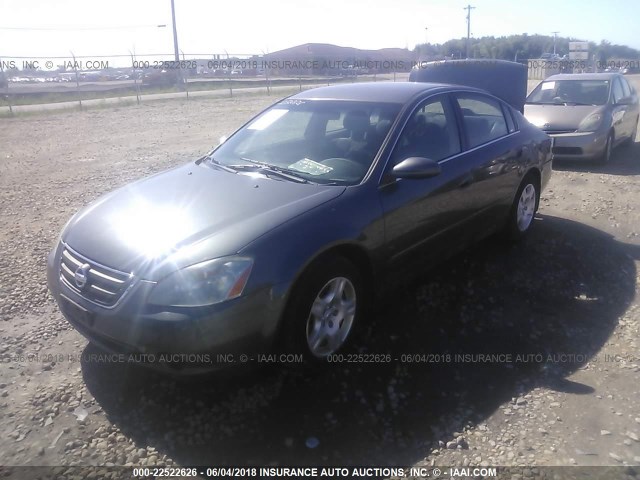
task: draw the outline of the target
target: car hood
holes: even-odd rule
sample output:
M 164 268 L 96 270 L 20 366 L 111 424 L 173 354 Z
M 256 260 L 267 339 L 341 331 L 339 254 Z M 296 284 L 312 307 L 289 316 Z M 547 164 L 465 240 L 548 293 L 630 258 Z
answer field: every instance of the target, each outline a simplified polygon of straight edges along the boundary
M 202 164 L 192 163 L 128 185 L 103 197 L 76 214 L 63 233 L 63 241 L 78 253 L 100 264 L 150 280 L 155 280 L 174 270 L 209 259 L 236 253 L 244 246 L 279 225 L 342 194 L 346 187 L 303 184 L 269 178 L 259 175 L 247 175 L 215 170 Z
M 530 123 L 546 131 L 575 131 L 583 120 L 592 113 L 600 113 L 604 110 L 604 106 L 582 105 L 567 106 L 561 105 L 554 105 L 525 104 L 524 111 L 524 115 Z

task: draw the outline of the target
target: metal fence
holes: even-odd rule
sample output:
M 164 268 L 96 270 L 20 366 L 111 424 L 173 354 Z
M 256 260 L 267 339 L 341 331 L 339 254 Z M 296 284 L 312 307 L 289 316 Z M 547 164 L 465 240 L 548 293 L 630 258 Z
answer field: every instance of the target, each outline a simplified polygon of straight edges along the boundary
M 129 52 L 125 54 L 91 56 L 39 57 L 0 56 L 0 107 L 10 115 L 20 111 L 68 108 L 82 109 L 91 106 L 117 104 L 139 104 L 143 101 L 167 98 L 185 98 L 208 96 L 232 96 L 239 92 L 253 92 L 270 94 L 274 91 L 309 88 L 315 86 L 347 82 L 374 81 L 393 81 L 406 79 L 411 66 L 407 61 L 360 60 L 356 58 L 277 58 L 268 54 L 234 54 L 230 53 L 188 54 L 181 53 L 178 59 L 172 54 L 139 54 Z

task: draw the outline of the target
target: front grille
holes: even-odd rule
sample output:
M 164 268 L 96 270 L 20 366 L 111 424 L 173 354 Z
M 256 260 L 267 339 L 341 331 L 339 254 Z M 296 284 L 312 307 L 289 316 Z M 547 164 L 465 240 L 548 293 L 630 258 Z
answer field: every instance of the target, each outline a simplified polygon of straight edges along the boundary
M 77 293 L 86 299 L 94 303 L 107 308 L 115 306 L 132 283 L 133 278 L 131 274 L 119 271 L 99 264 L 79 254 L 64 244 L 60 260 L 60 280 Z M 79 269 L 87 275 L 84 285 L 80 286 L 76 280 L 76 273 Z
M 554 146 L 552 150 L 553 154 L 564 155 L 581 155 L 583 152 L 581 148 L 577 147 L 556 147 Z

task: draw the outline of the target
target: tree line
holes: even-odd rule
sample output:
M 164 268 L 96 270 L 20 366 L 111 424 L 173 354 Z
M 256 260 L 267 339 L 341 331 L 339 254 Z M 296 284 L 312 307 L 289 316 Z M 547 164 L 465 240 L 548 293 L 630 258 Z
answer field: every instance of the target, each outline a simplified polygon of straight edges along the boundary
M 554 36 L 540 35 L 530 35 L 524 34 L 499 37 L 489 36 L 470 39 L 469 58 L 489 58 L 515 61 L 539 58 L 546 53 L 554 53 Z M 422 59 L 461 58 L 466 58 L 466 38 L 450 40 L 442 44 L 433 44 L 429 43 L 417 45 L 413 51 Z M 640 50 L 623 45 L 613 44 L 603 39 L 599 44 L 589 41 L 589 53 L 593 59 L 602 62 L 614 59 L 640 59 Z M 581 40 L 568 37 L 559 37 L 555 38 L 555 52 L 561 56 L 569 54 L 569 42 Z

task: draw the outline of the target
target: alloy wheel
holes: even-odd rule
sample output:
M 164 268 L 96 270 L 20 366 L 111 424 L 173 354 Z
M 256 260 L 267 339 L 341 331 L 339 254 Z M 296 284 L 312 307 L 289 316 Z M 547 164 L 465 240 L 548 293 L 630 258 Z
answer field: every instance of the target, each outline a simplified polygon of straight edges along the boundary
M 306 328 L 306 337 L 309 350 L 315 357 L 322 358 L 336 352 L 344 343 L 352 327 L 356 311 L 356 290 L 352 282 L 347 277 L 337 277 L 330 280 L 325 284 L 317 295 L 311 307 Z
M 535 186 L 531 184 L 527 184 L 524 189 L 523 189 L 519 199 L 516 213 L 516 223 L 520 232 L 525 232 L 529 227 L 532 221 L 534 215 L 536 204 L 536 191 Z

